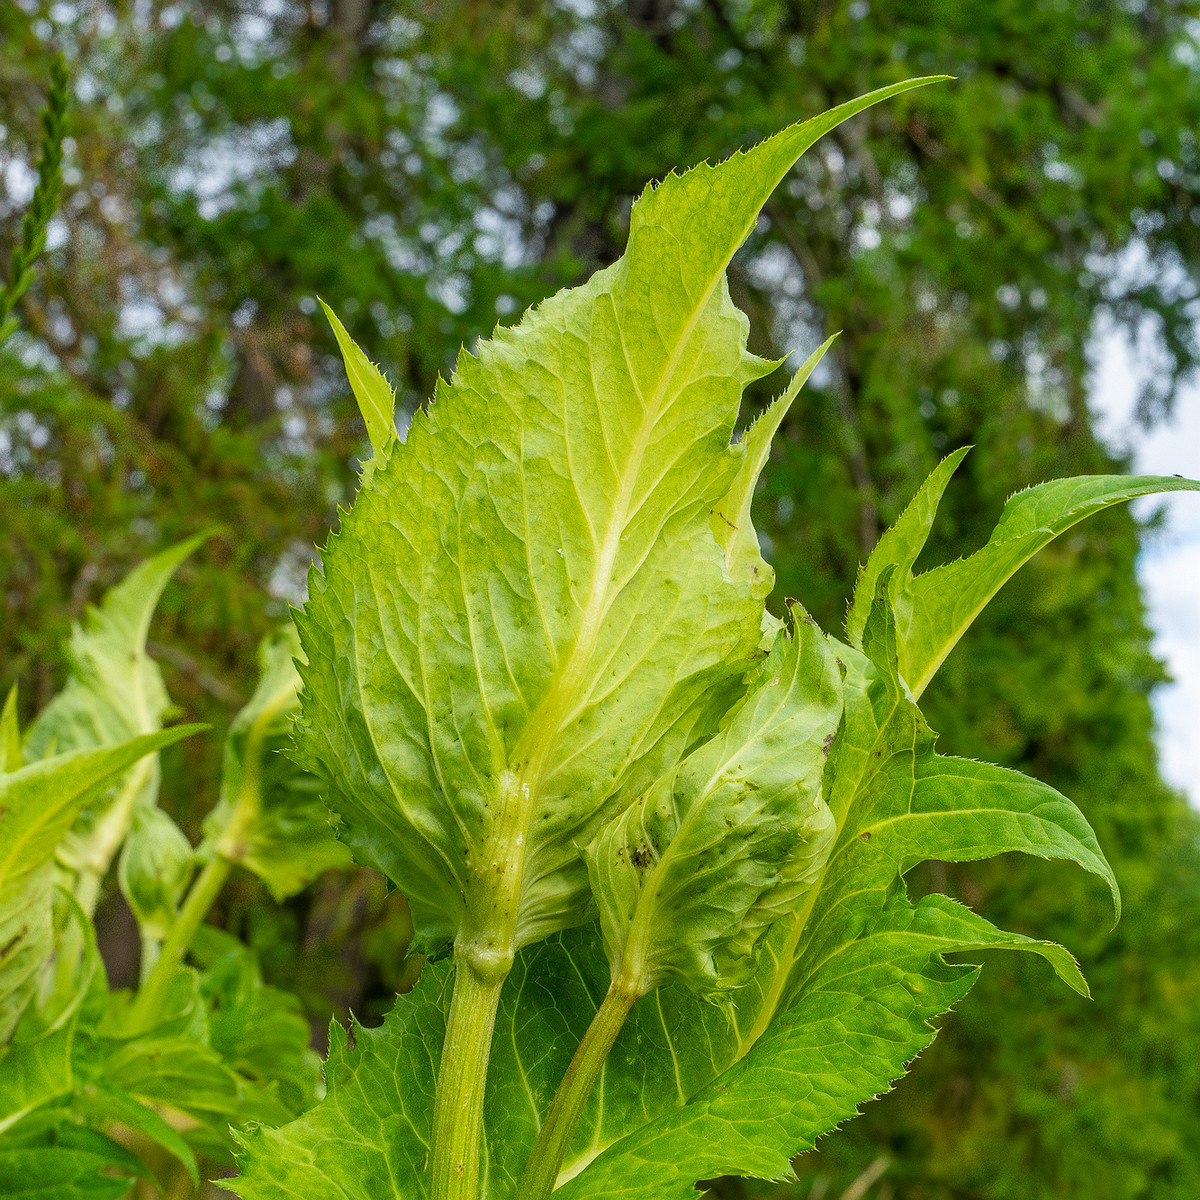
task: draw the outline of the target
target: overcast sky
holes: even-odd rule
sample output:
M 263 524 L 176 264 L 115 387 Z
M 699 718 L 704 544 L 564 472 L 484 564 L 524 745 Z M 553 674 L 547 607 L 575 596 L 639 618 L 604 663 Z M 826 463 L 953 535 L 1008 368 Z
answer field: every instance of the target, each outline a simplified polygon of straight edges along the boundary
M 1155 650 L 1176 681 L 1156 693 L 1156 709 L 1159 718 L 1162 771 L 1169 781 L 1186 792 L 1194 805 L 1200 809 L 1200 493 L 1177 493 L 1165 498 L 1147 498 L 1137 502 L 1136 509 L 1144 517 L 1165 504 L 1168 513 L 1165 531 L 1148 536 L 1139 565 L 1155 638 Z M 1100 337 L 1093 347 L 1092 407 L 1100 418 L 1100 433 L 1114 446 L 1134 449 L 1137 473 L 1200 477 L 1200 383 L 1188 387 L 1179 396 L 1173 418 L 1146 434 L 1132 418 L 1141 376 L 1149 368 L 1145 357 L 1134 351 L 1123 337 Z

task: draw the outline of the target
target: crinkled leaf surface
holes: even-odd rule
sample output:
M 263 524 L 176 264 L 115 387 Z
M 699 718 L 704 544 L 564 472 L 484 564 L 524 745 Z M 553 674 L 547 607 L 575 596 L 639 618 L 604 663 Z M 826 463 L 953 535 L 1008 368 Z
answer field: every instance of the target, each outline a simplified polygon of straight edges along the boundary
M 299 624 L 308 661 L 297 745 L 300 763 L 326 780 L 352 846 L 406 889 L 418 930 L 427 940 L 453 936 L 466 952 L 503 963 L 514 947 L 585 918 L 587 879 L 576 850 L 615 809 L 620 795 L 636 795 L 735 699 L 758 647 L 762 600 L 748 578 L 732 576 L 709 517 L 733 486 L 746 450 L 730 443 L 743 386 L 773 368 L 746 350 L 747 320 L 730 301 L 724 270 L 754 225 L 760 206 L 803 150 L 849 115 L 917 83 L 883 89 L 788 130 L 714 168 L 704 165 L 646 191 L 633 208 L 627 253 L 582 287 L 559 294 L 467 355 L 361 494 L 327 549 Z
M 299 678 L 293 660 L 301 653 L 295 629 L 290 626 L 264 638 L 259 648 L 260 680 L 252 697 L 232 722 L 225 742 L 220 801 L 205 821 L 205 832 L 214 848 L 261 877 L 278 901 L 293 895 L 326 870 L 350 864 L 350 850 L 335 837 L 327 807 L 319 795 L 317 781 L 281 751 L 290 744 L 293 718 L 298 710 Z M 233 828 L 229 825 L 235 809 L 238 814 Z
M 589 874 L 614 975 L 625 974 L 641 992 L 676 978 L 703 993 L 744 983 L 752 968 L 751 950 L 765 923 L 758 909 L 790 911 L 822 866 L 834 832 L 832 817 L 820 794 L 821 774 L 841 713 L 841 680 L 834 655 L 824 635 L 796 608 L 792 636 L 782 633 L 752 688 L 729 712 L 716 732 L 605 827 L 586 851 Z
M 0 1046 L 8 1040 L 33 992 L 37 975 L 48 958 L 53 944 L 52 906 L 55 852 L 81 809 L 139 759 L 206 727 L 191 724 L 132 739 L 116 746 L 79 750 L 38 761 L 0 777 Z
M 728 1173 L 781 1176 L 791 1156 L 855 1112 L 863 1100 L 888 1089 L 934 1034 L 930 1021 L 968 991 L 976 970 L 945 963 L 945 953 L 993 948 L 1039 953 L 1078 991 L 1085 987 L 1069 954 L 1060 947 L 1000 931 L 953 901 L 934 895 L 913 906 L 905 896 L 900 872 L 923 854 L 920 840 L 937 826 L 938 854 L 952 860 L 1015 849 L 1076 860 L 1112 881 L 1082 816 L 1049 788 L 1005 774 L 1003 789 L 990 796 L 944 788 L 947 776 L 970 778 L 976 765 L 938 757 L 916 707 L 903 698 L 894 663 L 895 624 L 881 616 L 867 640 L 882 666 L 846 647 L 848 711 L 828 775 L 839 840 L 810 903 L 773 929 L 756 978 L 721 1007 L 702 1002 L 680 985 L 661 989 L 640 1001 L 618 1038 L 564 1166 L 562 1196 L 686 1197 L 699 1177 Z M 326 1101 L 291 1126 L 249 1136 L 236 1190 L 247 1199 L 339 1196 L 384 1197 L 379 1180 L 395 1180 L 402 1195 L 423 1196 L 430 1105 L 444 1023 L 446 965 L 435 967 L 383 1027 L 334 1054 Z M 608 985 L 608 965 L 597 933 L 581 929 L 523 952 L 505 988 L 492 1057 L 487 1114 L 486 1195 L 511 1196 L 561 1073 Z

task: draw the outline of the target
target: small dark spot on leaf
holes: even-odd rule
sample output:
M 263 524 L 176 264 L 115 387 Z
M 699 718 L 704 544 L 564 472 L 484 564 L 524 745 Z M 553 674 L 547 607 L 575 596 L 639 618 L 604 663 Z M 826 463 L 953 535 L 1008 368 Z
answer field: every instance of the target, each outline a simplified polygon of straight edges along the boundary
M 865 842 L 869 841 L 871 837 L 870 831 L 864 831 L 860 836 L 861 840 Z

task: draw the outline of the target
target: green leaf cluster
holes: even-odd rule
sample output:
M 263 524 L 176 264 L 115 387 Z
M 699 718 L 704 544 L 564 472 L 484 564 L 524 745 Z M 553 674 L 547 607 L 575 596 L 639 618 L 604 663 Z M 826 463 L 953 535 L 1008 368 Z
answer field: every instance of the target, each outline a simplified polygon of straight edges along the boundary
M 94 99 L 73 100 L 74 166 L 64 187 L 72 241 L 45 255 L 0 369 L 0 586 L 8 611 L 0 657 L 21 682 L 24 705 L 43 704 L 62 675 L 59 641 L 81 598 L 118 578 L 133 560 L 216 519 L 230 525 L 195 566 L 184 605 L 170 594 L 156 629 L 171 692 L 187 710 L 223 725 L 255 687 L 254 645 L 283 612 L 276 583 L 326 527 L 367 443 L 348 388 L 334 377 L 335 340 L 305 314 L 324 295 L 397 387 L 399 428 L 464 342 L 620 253 L 632 195 L 672 163 L 691 163 L 890 79 L 940 69 L 960 82 L 862 115 L 794 169 L 729 272 L 732 296 L 752 316 L 751 347 L 768 359 L 841 328 L 838 346 L 783 420 L 752 511 L 781 596 L 799 596 L 826 629 L 836 630 L 857 562 L 946 449 L 976 442 L 926 556 L 939 563 L 974 550 L 1009 491 L 1053 476 L 1129 469 L 1092 432 L 1084 354 L 1098 321 L 1135 329 L 1149 314 L 1170 356 L 1146 399 L 1162 398 L 1195 355 L 1186 291 L 1170 292 L 1178 270 L 1119 279 L 1094 271 L 1095 259 L 1144 245 L 1152 263 L 1196 263 L 1195 86 L 1185 26 L 1195 4 L 1080 8 L 875 3 L 808 6 L 714 0 L 677 23 L 662 6 L 472 6 L 443 17 L 383 3 L 318 9 L 284 0 L 265 44 L 245 37 L 242 11 L 201 1 L 181 24 L 64 18 L 52 5 L 0 9 L 0 91 L 10 152 L 35 161 L 49 27 L 71 47 L 73 74 L 103 81 Z M 1078 801 L 1113 861 L 1127 914 L 1110 936 L 1097 889 L 1068 871 L 1016 861 L 913 868 L 909 887 L 949 891 L 1001 924 L 1061 940 L 1078 953 L 1098 1002 L 1088 1006 L 1013 955 L 997 960 L 916 1067 L 919 1076 L 797 1168 L 835 1196 L 885 1157 L 892 1162 L 878 1187 L 917 1200 L 963 1191 L 994 1199 L 1062 1194 L 1194 1196 L 1199 1190 L 1194 1071 L 1197 905 L 1194 820 L 1157 777 L 1149 691 L 1159 679 L 1133 570 L 1142 530 L 1114 513 L 1071 531 L 1006 585 L 921 699 L 943 749 L 1032 771 Z M 295 973 L 356 1005 L 382 1005 L 372 960 L 343 943 L 362 895 L 359 875 L 348 892 L 249 913 L 277 973 L 292 953 Z M 167 757 L 164 801 L 190 833 L 217 787 L 223 748 L 215 737 Z M 222 146 L 279 137 L 213 205 L 179 182 Z M 165 277 L 189 291 L 161 344 L 122 318 L 129 286 L 152 298 Z M 395 929 L 370 934 L 390 947 L 407 925 L 397 895 Z
M 792 1158 L 893 1083 L 932 1038 L 932 1020 L 965 995 L 979 972 L 944 956 L 999 947 L 1038 954 L 1077 992 L 1088 993 L 1074 958 L 1059 945 L 1004 931 L 943 895 L 910 900 L 903 875 L 928 858 L 963 863 L 1011 851 L 1072 861 L 1105 880 L 1119 911 L 1117 883 L 1084 816 L 1052 787 L 1002 768 L 939 755 L 916 699 L 991 596 L 1025 560 L 1084 516 L 1139 494 L 1200 486 L 1182 479 L 1074 479 L 1035 487 L 1012 498 L 986 547 L 953 565 L 913 574 L 959 452 L 940 466 L 863 567 L 847 621 L 849 645 L 826 638 L 801 612 L 755 669 L 765 615 L 749 529 L 736 529 L 779 416 L 730 443 L 740 390 L 771 367 L 746 351 L 746 323 L 724 288 L 724 269 L 792 159 L 842 118 L 894 88 L 787 131 L 724 163 L 669 178 L 634 205 L 627 254 L 583 287 L 559 295 L 473 351 L 370 478 L 327 549 L 299 622 L 306 660 L 296 757 L 324 779 L 350 844 L 404 888 L 426 941 L 453 941 L 454 955 L 360 1049 L 334 1045 L 327 1101 L 290 1127 L 248 1136 L 238 1192 L 248 1199 L 382 1192 L 387 1176 L 407 1195 L 454 1196 L 689 1196 L 696 1179 L 725 1173 L 780 1178 Z M 599 935 L 571 932 L 599 912 Z M 563 1072 L 561 1046 L 579 1048 Z
M 234 1130 L 252 1121 L 281 1124 L 307 1109 L 320 1093 L 320 1066 L 297 997 L 266 985 L 255 957 L 241 942 L 202 923 L 233 865 L 246 865 L 283 898 L 347 858 L 309 781 L 277 752 L 296 702 L 295 635 L 289 630 L 263 643 L 261 686 L 227 732 L 225 786 L 196 850 L 157 802 L 157 751 L 206 727 L 196 724 L 159 728 L 171 706 L 157 665 L 145 650 L 151 617 L 170 575 L 198 543 L 194 540 L 168 550 L 134 570 L 74 632 L 70 652 L 74 673 L 21 740 L 13 689 L 0 718 L 0 1120 L 0 1176 L 7 1196 L 121 1196 L 140 1178 L 169 1191 L 180 1174 L 199 1187 L 201 1169 L 230 1163 Z M 117 878 L 142 936 L 142 983 L 136 994 L 109 988 L 91 920 L 101 881 L 119 851 Z

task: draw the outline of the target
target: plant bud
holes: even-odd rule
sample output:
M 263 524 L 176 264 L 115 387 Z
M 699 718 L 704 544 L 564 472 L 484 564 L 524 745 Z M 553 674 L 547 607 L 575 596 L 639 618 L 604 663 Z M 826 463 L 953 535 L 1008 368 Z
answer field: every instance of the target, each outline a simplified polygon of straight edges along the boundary
M 119 885 L 144 935 L 164 938 L 174 919 L 178 902 L 191 876 L 194 865 L 193 850 L 185 835 L 168 815 L 156 806 L 140 806 L 134 811 L 130 833 L 123 847 L 118 870 Z

